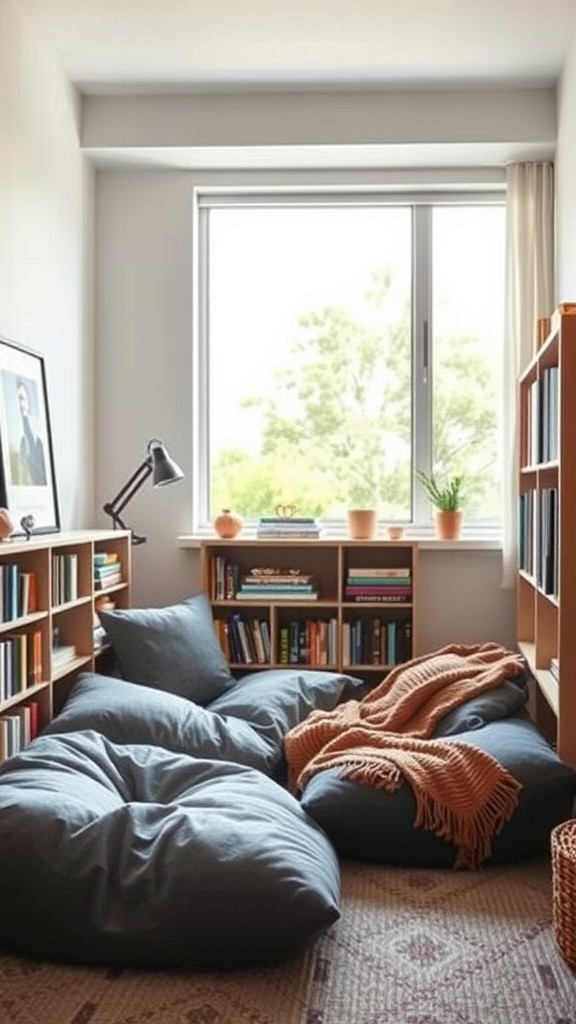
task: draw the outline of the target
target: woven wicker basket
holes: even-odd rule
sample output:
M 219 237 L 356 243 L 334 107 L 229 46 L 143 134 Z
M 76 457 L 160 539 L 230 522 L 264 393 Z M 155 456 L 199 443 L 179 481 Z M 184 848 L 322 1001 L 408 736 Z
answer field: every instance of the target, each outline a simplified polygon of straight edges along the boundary
M 553 890 L 553 923 L 556 941 L 563 958 L 572 969 L 576 970 L 576 819 L 567 821 L 554 828 L 551 838 Z

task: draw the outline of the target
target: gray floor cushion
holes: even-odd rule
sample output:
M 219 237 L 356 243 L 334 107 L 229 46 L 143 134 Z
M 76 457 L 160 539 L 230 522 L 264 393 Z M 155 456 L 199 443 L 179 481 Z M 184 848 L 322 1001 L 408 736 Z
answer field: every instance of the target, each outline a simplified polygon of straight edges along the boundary
M 335 853 L 324 834 L 288 793 L 256 769 L 225 762 L 194 758 L 149 745 L 115 745 L 94 731 L 42 736 L 0 768 L 0 872 L 4 881 L 0 926 L 0 944 L 7 950 L 50 959 L 128 966 L 210 968 L 235 967 L 269 962 L 296 952 L 339 917 L 339 868 Z
M 394 794 L 340 778 L 336 770 L 325 770 L 313 776 L 306 785 L 302 798 L 302 806 L 325 830 L 342 856 L 383 863 L 422 867 L 452 867 L 455 861 L 456 846 L 421 828 L 415 828 L 416 805 L 412 789 L 405 782 Z M 559 822 L 571 816 L 576 790 L 576 772 L 561 761 L 524 712 L 515 716 L 491 722 L 467 732 L 451 733 L 447 739 L 469 743 L 491 754 L 522 783 L 517 809 L 494 840 L 489 862 L 500 863 L 522 859 L 549 851 L 551 830 Z

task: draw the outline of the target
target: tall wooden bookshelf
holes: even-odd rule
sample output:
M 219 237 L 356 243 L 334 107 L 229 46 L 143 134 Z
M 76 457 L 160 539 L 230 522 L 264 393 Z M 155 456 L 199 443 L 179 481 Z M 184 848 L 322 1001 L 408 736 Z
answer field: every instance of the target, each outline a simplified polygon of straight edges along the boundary
M 417 592 L 418 547 L 416 543 L 376 541 L 288 540 L 273 541 L 249 539 L 227 540 L 212 539 L 201 543 L 201 576 L 203 588 L 210 598 L 216 629 L 232 669 L 238 672 L 256 671 L 260 669 L 297 667 L 343 671 L 376 683 L 394 664 L 412 657 L 415 650 L 415 596 Z M 244 600 L 238 595 L 241 578 L 255 569 L 278 569 L 285 575 L 296 569 L 312 578 L 315 597 L 291 598 L 289 592 L 280 597 L 267 598 L 265 591 L 254 599 Z M 352 597 L 345 590 L 352 569 L 360 577 L 385 568 L 397 573 L 405 569 L 410 581 L 410 593 L 389 601 L 368 596 Z M 248 634 L 248 651 L 231 645 L 231 630 L 237 631 L 238 622 Z
M 576 464 L 574 457 L 576 430 L 576 304 L 558 307 L 551 318 L 549 332 L 519 379 L 519 565 L 517 584 L 517 635 L 519 646 L 527 660 L 535 681 L 533 711 L 537 724 L 555 745 L 561 757 L 576 767 Z
M 98 632 L 97 606 L 104 599 L 119 607 L 129 607 L 131 571 L 131 536 L 129 531 L 100 530 L 63 532 L 33 536 L 28 540 L 12 539 L 0 544 L 0 761 L 12 751 L 12 740 L 6 747 L 7 729 L 17 729 L 22 741 L 31 722 L 40 731 L 60 709 L 78 673 L 97 669 L 106 653 L 106 644 L 101 642 Z M 96 579 L 95 563 L 97 555 L 105 555 L 117 568 L 103 584 Z

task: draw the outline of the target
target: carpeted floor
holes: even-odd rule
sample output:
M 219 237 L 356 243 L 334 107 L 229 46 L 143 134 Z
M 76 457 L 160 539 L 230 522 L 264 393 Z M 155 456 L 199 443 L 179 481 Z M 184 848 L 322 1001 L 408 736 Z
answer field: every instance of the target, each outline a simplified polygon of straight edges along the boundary
M 0 955 L 0 1024 L 576 1024 L 576 976 L 565 964 L 556 948 L 551 922 L 551 880 L 548 860 L 543 859 L 516 865 L 473 872 L 407 870 L 347 863 L 343 869 L 343 919 L 297 961 L 261 971 L 219 974 L 131 972 L 49 965 Z

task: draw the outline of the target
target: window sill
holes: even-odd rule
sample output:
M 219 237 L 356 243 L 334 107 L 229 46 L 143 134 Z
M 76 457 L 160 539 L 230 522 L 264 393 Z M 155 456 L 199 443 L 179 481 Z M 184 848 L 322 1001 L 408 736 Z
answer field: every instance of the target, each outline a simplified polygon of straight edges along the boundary
M 401 541 L 391 542 L 383 533 L 374 538 L 374 542 L 386 542 L 400 544 L 404 541 L 417 544 L 421 550 L 452 550 L 456 551 L 475 550 L 502 550 L 502 541 L 500 536 L 464 535 L 459 541 L 446 541 L 438 539 L 431 534 L 427 536 L 423 534 L 418 535 L 407 532 Z M 191 548 L 199 548 L 202 541 L 218 539 L 213 531 L 199 532 L 192 534 L 177 535 L 176 541 L 177 547 L 184 549 Z M 346 533 L 327 532 L 320 537 L 320 542 L 352 542 Z M 245 529 L 241 534 L 229 543 L 246 541 L 252 543 L 257 542 L 255 530 Z M 304 540 L 299 543 L 305 544 L 318 542 Z M 282 544 L 281 538 L 277 543 Z

